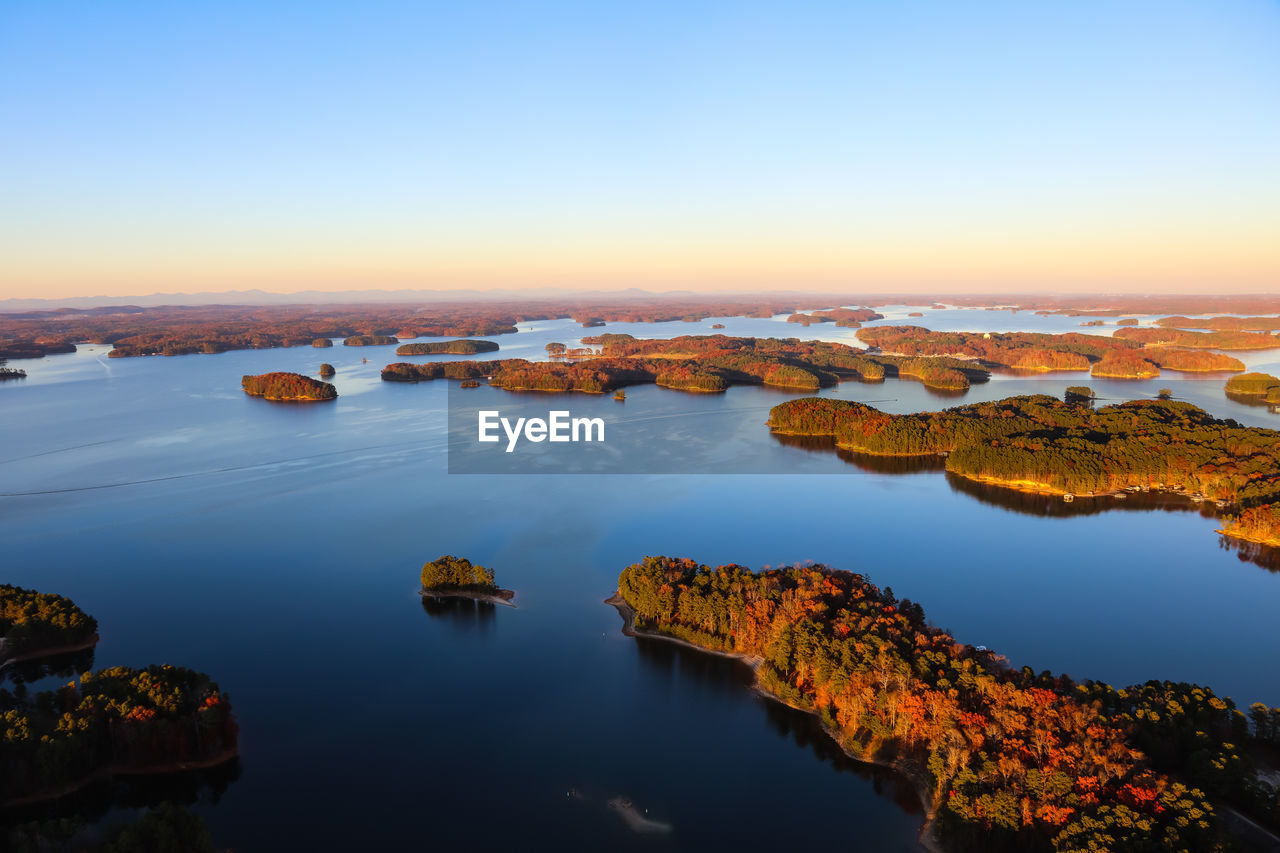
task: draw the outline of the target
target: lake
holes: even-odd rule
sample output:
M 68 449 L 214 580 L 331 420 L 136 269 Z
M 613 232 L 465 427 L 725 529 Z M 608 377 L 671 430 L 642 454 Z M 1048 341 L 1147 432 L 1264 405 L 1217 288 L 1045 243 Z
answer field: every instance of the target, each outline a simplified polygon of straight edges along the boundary
M 704 396 L 645 386 L 628 389 L 627 398 L 512 395 L 481 387 L 498 405 L 601 411 L 619 441 L 670 452 L 622 474 L 449 474 L 448 383 L 382 383 L 378 371 L 395 358 L 393 347 L 294 348 L 161 358 L 106 359 L 107 347 L 84 345 L 78 353 L 16 362 L 30 378 L 0 385 L 0 535 L 5 543 L 1 581 L 67 595 L 101 623 L 94 667 L 171 662 L 208 672 L 232 698 L 242 730 L 239 767 L 189 787 L 101 786 L 76 805 L 99 829 L 165 794 L 195 797 L 219 847 L 240 851 L 351 848 L 523 849 L 546 846 L 632 850 L 765 849 L 827 843 L 855 827 L 868 850 L 914 850 L 922 816 L 912 794 L 884 772 L 842 758 L 805 717 L 756 696 L 744 665 L 620 634 L 620 616 L 604 603 L 623 567 L 653 553 L 758 567 L 811 560 L 862 573 L 923 605 L 932 622 L 1025 665 L 1121 685 L 1157 678 L 1200 682 L 1238 701 L 1280 705 L 1273 667 L 1280 643 L 1272 624 L 1280 599 L 1280 576 L 1221 546 L 1214 519 L 1170 501 L 1133 502 L 1105 512 L 980 491 L 928 468 L 899 472 L 769 434 L 768 408 L 796 394 L 749 386 Z M 1151 396 L 1164 387 L 1220 416 L 1274 428 L 1280 416 L 1226 399 L 1221 378 L 1169 373 L 1150 381 L 1091 380 L 1086 374 L 997 375 L 960 397 L 938 395 L 909 380 L 844 384 L 821 393 L 905 413 L 1086 383 L 1109 400 Z M 710 318 L 699 323 L 617 324 L 587 331 L 567 320 L 523 324 L 492 357 L 543 358 L 545 344 L 608 331 L 655 337 L 711 333 L 810 338 L 855 342 L 853 329 L 795 326 L 776 319 Z M 423 602 L 417 592 L 421 563 L 450 552 L 495 568 L 499 584 L 517 590 L 516 608 Z M 942 329 L 1112 332 L 1115 326 L 1080 329 L 1081 318 L 961 309 L 893 309 L 884 321 Z M 313 373 L 323 360 L 337 367 L 335 403 L 276 405 L 241 393 L 240 375 L 277 370 Z M 636 834 L 607 803 L 621 795 L 671 832 Z M 1238 354 L 1251 368 L 1280 373 L 1280 351 Z

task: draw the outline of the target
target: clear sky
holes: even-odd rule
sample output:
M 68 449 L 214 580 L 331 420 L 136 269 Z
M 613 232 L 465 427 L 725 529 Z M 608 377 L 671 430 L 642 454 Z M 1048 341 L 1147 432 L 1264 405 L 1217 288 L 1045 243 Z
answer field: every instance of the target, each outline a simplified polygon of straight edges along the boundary
M 280 2 L 156 3 L 0 0 L 0 297 L 143 294 L 156 291 L 563 286 L 602 288 L 1280 291 L 1280 3 L 1270 0 L 1095 0 L 803 2 Z

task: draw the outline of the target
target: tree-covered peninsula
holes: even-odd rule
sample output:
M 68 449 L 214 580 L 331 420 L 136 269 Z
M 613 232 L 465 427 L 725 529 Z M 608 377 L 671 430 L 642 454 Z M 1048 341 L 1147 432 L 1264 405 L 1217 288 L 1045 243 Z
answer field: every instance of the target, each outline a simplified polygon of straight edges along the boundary
M 514 596 L 514 591 L 500 588 L 496 584 L 494 572 L 465 558 L 445 555 L 423 564 L 421 572 L 422 595 L 431 596 L 460 596 L 509 603 Z
M 143 669 L 117 667 L 83 675 L 80 680 L 29 699 L 0 690 L 0 767 L 0 803 L 14 803 L 51 799 L 66 794 L 91 781 L 117 775 L 174 771 L 221 763 L 236 755 L 238 731 L 229 700 L 206 675 L 181 667 L 153 666 Z
M 98 640 L 97 621 L 83 611 L 69 599 L 62 596 L 5 584 L 0 586 L 0 666 L 15 662 L 92 647 Z
M 615 603 L 636 632 L 673 638 L 707 650 L 743 657 L 754 665 L 759 687 L 782 702 L 815 714 L 838 744 L 854 758 L 892 766 L 914 781 L 927 808 L 926 832 L 952 849 L 1043 851 L 1204 851 L 1224 849 L 1224 828 L 1214 803 L 1224 803 L 1275 829 L 1280 824 L 1276 787 L 1258 776 L 1250 760 L 1257 751 L 1274 749 L 1280 736 L 1280 710 L 1255 705 L 1247 716 L 1205 687 L 1157 681 L 1119 691 L 1105 684 L 1013 669 L 987 648 L 964 645 L 926 621 L 922 606 L 874 586 L 862 575 L 815 566 L 753 572 L 737 564 L 711 568 L 686 559 L 651 557 L 622 571 Z
M 858 330 L 859 339 L 883 352 L 909 356 L 950 356 L 975 360 L 986 367 L 1041 371 L 1075 371 L 1090 370 L 1099 377 L 1141 378 L 1158 375 L 1161 368 L 1180 371 L 1244 371 L 1244 364 L 1233 357 L 1203 350 L 1236 342 L 1224 337 L 1195 337 L 1199 333 L 1130 328 L 1118 329 L 1114 337 L 1081 334 L 948 332 L 931 330 L 918 326 L 877 326 Z
M 262 397 L 271 401 L 321 401 L 334 399 L 338 396 L 335 388 L 331 383 L 322 382 L 300 374 L 288 372 L 273 372 L 259 375 L 246 375 L 242 377 L 242 387 L 246 394 Z
M 966 390 L 972 381 L 986 381 L 990 373 L 975 363 L 953 358 L 868 355 L 863 351 L 840 343 L 726 336 L 686 336 L 662 340 L 637 339 L 627 334 L 604 334 L 582 341 L 601 346 L 600 354 L 573 361 L 532 362 L 521 359 L 417 364 L 404 362 L 387 365 L 381 377 L 389 381 L 419 381 L 439 378 L 466 379 L 488 377 L 491 385 L 509 390 L 603 393 L 631 385 L 652 383 L 679 390 L 716 393 L 734 385 L 752 384 L 801 390 L 816 390 L 846 380 L 881 382 L 887 377 L 915 378 L 932 387 L 945 390 Z
M 455 341 L 435 342 L 423 342 L 404 344 L 397 348 L 396 355 L 401 356 L 409 356 L 443 354 L 453 354 L 466 355 L 498 351 L 500 347 L 496 342 L 484 340 L 464 339 Z
M 1140 400 L 1093 408 L 1073 394 L 1071 403 L 1037 394 L 957 407 L 940 411 L 895 416 L 855 402 L 818 398 L 793 399 L 771 409 L 769 427 L 782 434 L 832 436 L 837 447 L 860 453 L 904 456 L 946 454 L 945 470 L 960 476 L 1009 487 L 1069 494 L 1105 494 L 1127 489 L 1166 490 L 1217 500 L 1228 519 L 1225 535 L 1237 535 L 1229 520 L 1252 508 L 1255 526 L 1274 516 L 1260 509 L 1280 502 L 1280 431 L 1242 426 L 1234 420 L 1217 418 L 1191 404 L 1168 399 Z M 1280 545 L 1280 527 L 1272 529 L 1266 541 Z

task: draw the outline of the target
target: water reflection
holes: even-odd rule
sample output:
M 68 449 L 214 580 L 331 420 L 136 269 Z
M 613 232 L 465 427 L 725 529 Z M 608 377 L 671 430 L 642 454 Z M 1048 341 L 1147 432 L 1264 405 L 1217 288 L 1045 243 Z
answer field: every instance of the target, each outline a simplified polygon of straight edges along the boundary
M 1219 542 L 1221 549 L 1229 551 L 1235 551 L 1238 559 L 1242 562 L 1252 563 L 1275 573 L 1280 573 L 1280 548 L 1266 545 L 1260 543 L 1238 540 L 1224 536 L 1219 536 Z
M 70 679 L 92 670 L 94 665 L 94 649 L 90 648 L 63 654 L 13 663 L 0 670 L 0 684 L 7 678 L 12 680 L 15 684 L 30 684 L 49 678 Z
M 97 824 L 113 813 L 153 808 L 167 802 L 188 806 L 199 804 L 217 805 L 230 786 L 243 774 L 239 757 L 214 767 L 169 773 L 116 776 L 96 782 L 55 800 L 5 809 L 0 817 L 0 829 L 4 830 L 33 821 L 71 820 L 90 825 Z
M 1280 405 L 1268 402 L 1262 396 L 1241 394 L 1230 391 L 1224 391 L 1226 397 L 1233 402 L 1256 408 L 1263 408 L 1268 410 L 1272 413 L 1280 413 Z
M 919 795 L 904 777 L 888 768 L 859 761 L 849 756 L 841 749 L 813 715 L 766 698 L 762 703 L 769 728 L 780 737 L 792 741 L 796 746 L 810 751 L 822 762 L 843 773 L 850 773 L 871 782 L 875 793 L 890 799 L 907 814 L 921 814 L 923 810 Z M 700 690 L 726 697 L 740 696 L 743 690 L 754 690 L 754 675 L 750 667 L 742 661 L 704 652 L 663 640 L 640 636 L 634 638 L 639 659 L 644 667 L 668 679 L 680 677 L 692 680 Z
M 423 610 L 433 618 L 461 628 L 484 630 L 492 630 L 497 608 L 493 603 L 462 597 L 446 597 L 423 595 L 421 601 Z
M 923 807 L 919 795 L 904 776 L 885 767 L 861 762 L 848 756 L 822 727 L 813 715 L 792 708 L 776 701 L 765 701 L 766 718 L 778 736 L 791 739 L 798 747 L 810 749 L 820 761 L 831 765 L 838 771 L 852 773 L 871 782 L 876 793 L 889 798 L 907 814 L 923 814 Z
M 777 433 L 770 433 L 779 444 L 816 453 L 829 453 L 834 451 L 840 459 L 862 470 L 873 473 L 906 474 L 945 470 L 945 458 L 937 455 L 919 456 L 884 456 L 859 453 L 836 446 L 834 436 L 824 436 L 786 435 Z

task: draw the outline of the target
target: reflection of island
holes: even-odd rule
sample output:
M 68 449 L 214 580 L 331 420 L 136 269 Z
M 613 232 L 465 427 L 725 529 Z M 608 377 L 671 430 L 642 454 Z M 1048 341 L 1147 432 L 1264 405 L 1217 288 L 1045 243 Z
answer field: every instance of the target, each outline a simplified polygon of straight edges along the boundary
M 1223 838 L 1202 790 L 1227 756 L 1262 754 L 1271 738 L 1267 726 L 1253 734 L 1231 702 L 1200 686 L 1153 681 L 1121 691 L 1104 684 L 1014 669 L 986 648 L 964 645 L 928 622 L 921 606 L 873 586 L 863 576 L 812 565 L 756 572 L 734 565 L 712 568 L 677 558 L 651 557 L 622 571 L 614 598 L 628 634 L 654 637 L 750 662 L 760 691 L 811 716 L 851 758 L 890 767 L 912 783 L 927 813 L 921 841 L 937 850 L 943 840 L 956 849 L 1143 849 L 1166 842 L 1171 849 L 1210 849 Z M 1253 806 L 1252 785 L 1262 785 L 1267 803 L 1275 793 L 1257 772 L 1239 764 L 1241 785 L 1223 798 L 1269 823 L 1275 819 Z M 1195 720 L 1196 736 L 1176 734 L 1183 719 Z M 1264 720 L 1273 712 L 1259 706 Z
M 465 558 L 444 555 L 437 559 L 425 563 L 421 572 L 422 596 L 433 598 L 462 598 L 511 606 L 515 594 L 513 590 L 499 588 L 495 582 L 494 572 Z
M 76 654 L 93 648 L 98 641 L 97 621 L 85 613 L 69 599 L 62 596 L 5 584 L 0 586 L 0 669 L 22 662 Z
M 835 447 L 868 455 L 945 458 L 945 470 L 954 475 L 1001 488 L 1054 496 L 1065 501 L 1108 495 L 1123 501 L 1138 493 L 1151 491 L 1184 496 L 1226 516 L 1225 535 L 1280 546 L 1280 431 L 1244 427 L 1232 420 L 1220 420 L 1191 404 L 1168 399 L 1140 400 L 1094 408 L 1081 400 L 1081 389 L 1074 389 L 1066 402 L 1043 395 L 1024 396 L 930 412 L 894 416 L 863 404 L 827 398 L 806 398 L 789 401 L 771 409 L 769 428 L 780 434 L 830 438 Z
M 496 615 L 497 605 L 492 601 L 471 596 L 464 597 L 454 596 L 439 596 L 423 592 L 421 599 L 422 608 L 429 616 L 461 626 L 473 626 L 483 628 L 492 627 Z
M 242 387 L 246 394 L 262 397 L 267 400 L 287 402 L 332 400 L 338 396 L 335 388 L 332 384 L 319 381 L 300 374 L 287 372 L 274 372 L 255 376 L 249 375 L 242 377 Z

